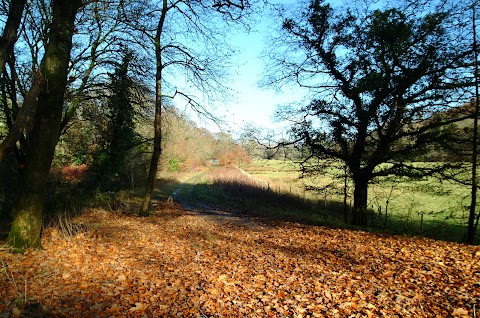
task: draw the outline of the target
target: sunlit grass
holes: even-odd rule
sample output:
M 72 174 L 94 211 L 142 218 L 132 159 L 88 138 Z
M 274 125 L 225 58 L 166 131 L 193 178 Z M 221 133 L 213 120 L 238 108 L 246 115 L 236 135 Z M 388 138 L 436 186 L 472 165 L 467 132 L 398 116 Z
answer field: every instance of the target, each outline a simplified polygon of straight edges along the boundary
M 419 180 L 410 180 L 406 178 L 391 177 L 375 180 L 369 187 L 369 203 L 368 207 L 372 212 L 369 226 L 397 233 L 403 233 L 421 235 L 451 240 L 461 240 L 464 235 L 468 214 L 470 188 L 453 182 L 441 181 L 432 177 Z M 342 175 L 341 167 L 326 169 L 324 175 L 311 179 L 301 179 L 298 165 L 290 161 L 272 160 L 259 160 L 250 165 L 241 167 L 254 178 L 260 180 L 279 192 L 288 192 L 307 199 L 328 210 L 333 201 L 338 215 L 338 206 L 343 204 L 343 179 L 334 177 Z M 350 180 L 348 180 L 348 194 L 347 203 L 351 208 L 353 188 Z M 305 186 L 312 186 L 320 189 L 328 184 L 333 186 L 319 191 L 305 191 Z M 429 163 L 416 163 L 420 165 L 429 165 Z
M 324 205 L 317 200 L 312 200 L 288 191 L 284 191 L 276 184 L 252 177 L 252 175 L 231 167 L 223 167 L 211 171 L 208 178 L 194 188 L 193 195 L 197 201 L 205 202 L 214 207 L 250 215 L 250 216 L 266 218 L 272 220 L 279 220 L 319 225 L 326 225 L 341 226 L 341 212 L 343 207 L 336 202 L 329 203 L 329 210 L 324 209 Z

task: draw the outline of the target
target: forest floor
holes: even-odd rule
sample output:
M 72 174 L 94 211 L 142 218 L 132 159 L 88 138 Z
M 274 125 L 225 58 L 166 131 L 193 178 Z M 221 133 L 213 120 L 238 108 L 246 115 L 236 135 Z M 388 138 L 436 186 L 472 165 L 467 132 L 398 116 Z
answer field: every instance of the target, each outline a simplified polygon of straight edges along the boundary
M 328 317 L 477 317 L 480 304 L 480 247 L 419 238 L 374 234 L 365 232 L 273 221 L 229 215 L 201 213 L 187 210 L 176 203 L 161 202 L 148 218 L 140 218 L 132 215 L 95 208 L 70 221 L 77 234 L 68 236 L 60 229 L 52 227 L 45 230 L 42 240 L 44 250 L 26 250 L 24 254 L 13 254 L 6 248 L 0 248 L 0 317 Z

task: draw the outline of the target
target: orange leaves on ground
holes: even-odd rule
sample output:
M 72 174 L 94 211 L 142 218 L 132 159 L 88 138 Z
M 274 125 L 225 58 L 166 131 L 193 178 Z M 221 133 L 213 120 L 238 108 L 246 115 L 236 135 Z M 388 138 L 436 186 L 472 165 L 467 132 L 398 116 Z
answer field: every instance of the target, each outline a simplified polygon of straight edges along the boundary
M 23 255 L 11 254 L 4 250 L 0 252 L 3 265 L 0 269 L 0 312 L 7 313 L 3 317 L 20 317 L 24 312 L 36 310 L 34 304 L 38 304 L 53 317 L 93 316 L 158 317 L 375 317 L 383 316 L 426 317 L 436 316 L 469 317 L 480 304 L 480 248 L 423 239 L 378 235 L 360 232 L 288 224 L 274 225 L 257 221 L 196 215 L 178 208 L 166 208 L 147 218 L 138 218 L 94 210 L 79 220 L 96 228 L 95 235 L 88 232 L 66 241 L 57 235 L 45 236 L 42 251 L 29 250 Z

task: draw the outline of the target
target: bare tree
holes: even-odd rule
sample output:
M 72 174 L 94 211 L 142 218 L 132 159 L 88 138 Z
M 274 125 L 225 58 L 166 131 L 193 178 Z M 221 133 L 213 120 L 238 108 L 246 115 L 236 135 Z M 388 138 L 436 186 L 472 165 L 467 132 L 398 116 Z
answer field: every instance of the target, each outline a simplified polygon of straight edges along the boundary
M 118 7 L 126 1 L 94 1 L 83 10 L 77 19 L 71 60 L 69 67 L 68 86 L 62 119 L 60 133 L 64 133 L 71 125 L 82 102 L 96 95 L 95 91 L 104 89 L 104 85 L 108 77 L 106 72 L 110 67 L 118 54 L 120 44 L 123 39 L 119 19 L 120 11 Z M 23 47 L 18 50 L 19 62 L 13 56 L 9 74 L 4 73 L 4 77 L 9 77 L 16 84 L 15 91 L 10 93 L 8 97 L 15 102 L 18 109 L 12 116 L 14 120 L 9 126 L 9 132 L 0 145 L 0 162 L 10 150 L 15 147 L 15 143 L 26 135 L 30 129 L 40 85 L 42 78 L 38 71 L 43 52 L 47 41 L 46 36 L 48 29 L 51 13 L 47 2 L 43 0 L 35 0 L 27 6 L 20 41 Z M 16 101 L 16 94 L 21 96 L 22 100 Z M 4 103 L 4 111 L 8 110 L 8 103 Z
M 438 173 L 449 166 L 440 164 L 427 167 L 419 167 L 409 163 L 410 159 L 428 149 L 429 145 L 441 141 L 447 132 L 442 128 L 471 115 L 449 117 L 441 114 L 466 97 L 461 95 L 470 84 L 464 78 L 471 49 L 467 48 L 460 30 L 455 30 L 447 4 L 422 11 L 410 1 L 401 7 L 389 7 L 382 9 L 350 9 L 338 14 L 327 4 L 314 0 L 301 14 L 284 20 L 282 41 L 290 46 L 284 55 L 274 54 L 271 60 L 276 62 L 270 73 L 272 83 L 294 82 L 310 91 L 313 97 L 307 105 L 281 113 L 280 117 L 295 120 L 291 132 L 298 145 L 308 148 L 309 154 L 303 163 L 303 173 L 317 173 L 319 159 L 333 158 L 344 162 L 354 183 L 353 224 L 367 225 L 368 185 L 374 178 L 391 174 L 418 177 Z
M 26 0 L 20 0 L 18 1 L 11 1 L 10 4 L 7 19 L 0 42 L 0 74 L 4 73 L 5 67 L 8 60 L 13 54 L 13 49 L 18 37 L 18 31 L 21 21 L 23 12 L 26 4 Z M 31 115 L 33 107 L 31 106 L 25 108 L 19 113 L 14 122 L 12 121 L 8 136 L 4 139 L 0 145 L 0 162 L 2 161 L 8 149 L 19 139 L 25 125 Z M 31 100 L 35 98 L 38 93 L 38 89 L 34 89 L 28 98 Z
M 209 114 L 208 109 L 201 103 L 199 99 L 209 99 L 228 90 L 222 81 L 224 77 L 230 51 L 224 41 L 225 33 L 225 26 L 230 22 L 237 22 L 242 16 L 244 9 L 248 8 L 249 3 L 243 0 L 236 2 L 228 1 L 204 1 L 164 0 L 158 3 L 151 1 L 139 1 L 136 6 L 126 7 L 124 20 L 130 25 L 143 42 L 139 44 L 150 43 L 155 55 L 155 109 L 153 151 L 150 162 L 149 175 L 139 215 L 148 215 L 148 208 L 152 197 L 160 158 L 162 150 L 162 116 L 163 102 L 165 98 L 182 97 L 197 111 L 204 114 Z M 181 82 L 188 83 L 183 86 Z
M 121 0 L 114 1 L 95 1 L 90 5 L 85 7 L 77 19 L 76 28 L 76 34 L 69 71 L 69 89 L 67 93 L 68 103 L 65 104 L 64 112 L 61 125 L 61 132 L 68 128 L 77 111 L 84 101 L 98 94 L 97 90 L 103 90 L 108 77 L 105 73 L 111 69 L 120 53 L 123 40 L 120 18 L 120 8 L 125 2 Z

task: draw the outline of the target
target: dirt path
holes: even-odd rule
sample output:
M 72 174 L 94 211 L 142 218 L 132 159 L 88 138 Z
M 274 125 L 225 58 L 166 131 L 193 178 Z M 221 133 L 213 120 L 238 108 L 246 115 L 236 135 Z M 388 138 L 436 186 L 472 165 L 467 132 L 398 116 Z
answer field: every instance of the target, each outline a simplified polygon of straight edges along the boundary
M 195 174 L 186 180 L 181 183 L 173 193 L 172 196 L 175 201 L 179 203 L 186 208 L 191 202 L 191 195 L 193 190 L 197 184 L 201 181 L 207 176 L 208 172 L 203 171 Z
M 253 226 L 257 226 L 259 224 L 252 218 L 248 218 L 232 211 L 226 211 L 212 206 L 200 201 L 196 198 L 192 198 L 192 193 L 195 187 L 205 179 L 208 177 L 209 171 L 198 173 L 192 176 L 179 185 L 172 195 L 174 201 L 180 204 L 184 210 L 190 211 L 199 215 L 226 218 L 231 219 L 236 222 L 247 223 Z

